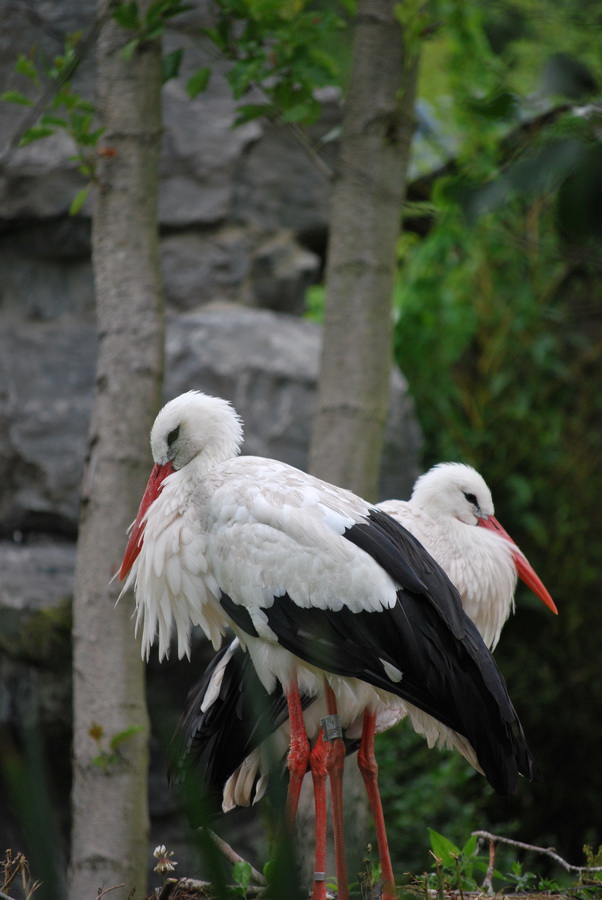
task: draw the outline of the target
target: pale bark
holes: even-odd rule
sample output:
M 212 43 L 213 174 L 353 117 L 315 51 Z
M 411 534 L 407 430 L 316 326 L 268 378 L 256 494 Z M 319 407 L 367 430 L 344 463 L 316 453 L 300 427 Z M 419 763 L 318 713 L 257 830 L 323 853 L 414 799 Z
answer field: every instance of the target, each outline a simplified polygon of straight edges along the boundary
M 413 131 L 417 60 L 406 52 L 402 30 L 394 15 L 395 0 L 359 0 L 354 32 L 351 80 L 345 103 L 338 174 L 333 193 L 326 278 L 327 293 L 318 404 L 310 453 L 310 471 L 320 477 L 348 488 L 369 499 L 376 499 L 381 450 L 388 406 L 392 351 L 392 290 L 410 144 Z
M 74 712 L 72 823 L 72 852 L 69 879 L 69 900 L 94 900 L 99 890 L 123 884 L 111 897 L 145 896 L 148 861 L 148 718 L 145 701 L 143 664 L 133 632 L 131 596 L 115 605 L 120 585 L 111 582 L 124 551 L 126 529 L 133 519 L 151 465 L 147 434 L 159 405 L 163 357 L 163 307 L 160 284 L 156 215 L 160 122 L 161 57 L 158 42 L 141 46 L 127 62 L 119 51 L 131 36 L 108 18 L 105 3 L 99 11 L 104 18 L 98 45 L 98 110 L 106 131 L 102 139 L 98 191 L 93 227 L 93 262 L 96 292 L 99 347 L 96 391 L 83 486 L 74 600 Z M 135 726 L 141 731 L 118 746 L 114 759 L 101 766 L 93 760 L 115 735 Z M 99 725 L 103 733 L 99 747 L 89 729 Z

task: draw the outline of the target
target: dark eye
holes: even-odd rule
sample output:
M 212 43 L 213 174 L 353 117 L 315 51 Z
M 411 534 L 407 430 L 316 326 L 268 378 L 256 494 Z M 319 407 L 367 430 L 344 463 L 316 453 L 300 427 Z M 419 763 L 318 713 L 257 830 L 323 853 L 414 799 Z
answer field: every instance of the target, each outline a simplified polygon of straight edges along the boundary
M 478 506 L 478 504 L 476 496 L 472 493 L 463 492 L 465 497 L 467 501 L 475 506 Z
M 179 425 L 169 433 L 167 437 L 167 445 L 171 448 L 174 443 L 178 438 L 180 429 Z

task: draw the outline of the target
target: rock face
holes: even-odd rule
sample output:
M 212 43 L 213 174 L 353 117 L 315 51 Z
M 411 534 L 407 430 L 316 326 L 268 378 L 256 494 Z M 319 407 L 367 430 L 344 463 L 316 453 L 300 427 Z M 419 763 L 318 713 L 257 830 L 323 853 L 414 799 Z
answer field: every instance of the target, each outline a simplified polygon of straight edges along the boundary
M 40 766 L 25 766 L 25 787 L 33 797 L 41 779 L 48 789 L 47 812 L 41 801 L 38 818 L 44 831 L 55 835 L 54 855 L 64 862 L 67 856 L 70 749 L 70 616 L 80 484 L 94 386 L 96 349 L 89 210 L 73 220 L 66 211 L 83 182 L 70 158 L 74 148 L 63 134 L 16 150 L 27 109 L 0 102 L 0 578 L 0 757 L 17 759 L 39 751 Z M 168 36 L 166 49 L 187 48 L 182 79 L 166 83 L 164 91 L 165 129 L 160 200 L 162 266 L 169 312 L 165 399 L 193 387 L 231 399 L 246 422 L 244 452 L 275 457 L 304 469 L 306 464 L 321 343 L 320 327 L 299 319 L 306 287 L 319 277 L 326 242 L 329 184 L 288 128 L 256 122 L 233 130 L 234 110 L 223 63 L 199 49 L 188 33 L 202 9 L 185 17 L 186 29 Z M 149 695 L 154 729 L 151 782 L 154 841 L 174 847 L 182 872 L 197 872 L 185 827 L 165 783 L 162 710 L 169 709 L 167 732 L 192 680 L 207 657 L 206 645 L 198 640 L 193 664 L 149 665 Z M 32 93 L 30 82 L 13 72 L 16 56 L 37 45 L 51 60 L 61 49 L 61 33 L 91 30 L 96 0 L 59 0 L 30 7 L 7 3 L 0 32 L 0 88 Z M 406 496 L 417 474 L 420 437 L 403 376 L 395 371 L 381 482 L 382 497 Z M 0 773 L 0 850 L 27 846 L 26 817 Z M 204 63 L 212 66 L 211 89 L 190 103 L 185 93 L 185 77 Z M 93 51 L 79 67 L 76 86 L 86 97 L 94 96 Z M 314 137 L 332 130 L 339 113 L 338 97 L 330 94 Z M 254 843 L 245 812 L 234 821 L 236 846 L 245 853 Z

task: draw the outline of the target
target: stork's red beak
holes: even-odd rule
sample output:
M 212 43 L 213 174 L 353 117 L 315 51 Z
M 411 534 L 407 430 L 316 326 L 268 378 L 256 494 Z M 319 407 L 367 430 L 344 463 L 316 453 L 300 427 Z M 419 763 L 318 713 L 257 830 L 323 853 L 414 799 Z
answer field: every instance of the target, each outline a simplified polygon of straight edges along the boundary
M 160 493 L 164 479 L 174 471 L 173 464 L 169 462 L 163 465 L 155 464 L 152 470 L 133 525 L 118 576 L 121 581 L 127 576 L 142 547 L 145 525 L 145 515 L 151 505 Z
M 523 582 L 542 600 L 542 602 L 556 614 L 558 614 L 557 608 L 551 596 L 534 570 L 522 552 L 494 516 L 478 519 L 478 525 L 492 531 L 497 533 L 513 545 L 513 556 L 518 575 Z

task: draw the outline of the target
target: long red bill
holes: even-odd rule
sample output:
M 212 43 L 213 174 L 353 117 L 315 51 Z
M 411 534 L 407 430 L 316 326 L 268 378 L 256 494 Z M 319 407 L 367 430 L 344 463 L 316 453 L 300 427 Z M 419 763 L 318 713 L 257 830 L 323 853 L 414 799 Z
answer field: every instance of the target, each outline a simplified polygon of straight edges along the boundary
M 522 552 L 509 535 L 494 516 L 478 519 L 478 525 L 489 530 L 496 532 L 510 543 L 513 547 L 513 556 L 518 575 L 523 582 L 533 591 L 552 612 L 558 614 L 557 608 L 550 594 Z
M 121 581 L 127 576 L 142 547 L 146 522 L 145 517 L 149 508 L 161 491 L 164 479 L 174 471 L 172 462 L 161 465 L 156 463 L 152 470 L 135 519 L 118 576 Z

